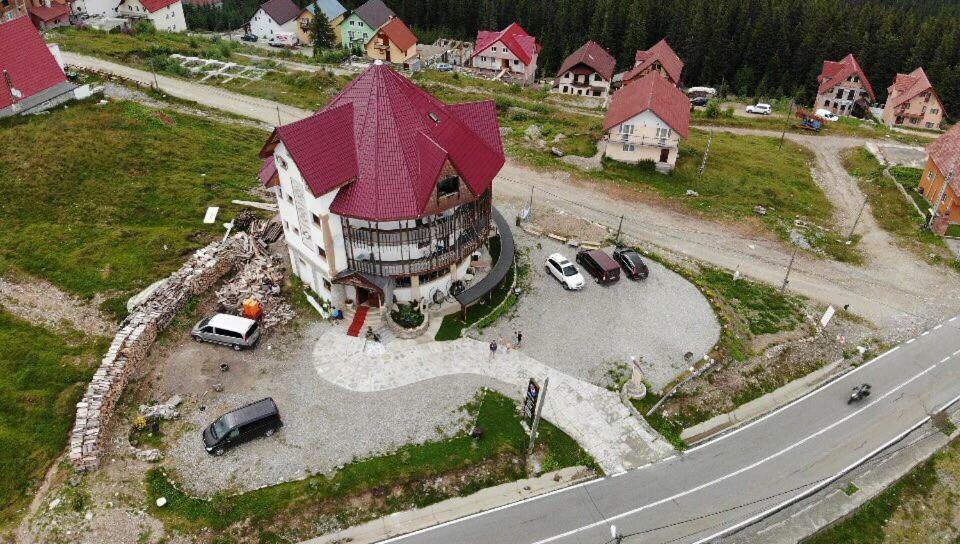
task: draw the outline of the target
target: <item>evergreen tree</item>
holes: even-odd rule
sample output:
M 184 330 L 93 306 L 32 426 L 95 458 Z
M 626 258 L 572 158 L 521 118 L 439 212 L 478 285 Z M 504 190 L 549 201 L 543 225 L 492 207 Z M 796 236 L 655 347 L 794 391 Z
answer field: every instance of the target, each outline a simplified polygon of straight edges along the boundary
M 315 11 L 312 23 L 311 30 L 313 53 L 315 57 L 319 56 L 321 51 L 327 49 L 332 49 L 337 45 L 336 40 L 336 36 L 327 16 L 320 7 L 318 3 L 314 3 Z

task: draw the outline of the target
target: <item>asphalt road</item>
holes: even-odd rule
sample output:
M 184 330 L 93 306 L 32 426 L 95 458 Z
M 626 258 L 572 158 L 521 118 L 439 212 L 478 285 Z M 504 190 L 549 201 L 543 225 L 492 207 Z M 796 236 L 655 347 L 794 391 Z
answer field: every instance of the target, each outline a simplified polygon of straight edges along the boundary
M 748 425 L 680 455 L 652 465 L 385 541 L 409 544 L 490 543 L 526 543 L 605 544 L 611 540 L 610 525 L 615 525 L 628 542 L 689 544 L 710 541 L 782 505 L 813 492 L 900 439 L 960 394 L 960 318 L 955 318 L 895 348 L 828 385 Z M 845 401 L 852 387 L 865 381 L 873 386 L 872 397 L 850 406 Z

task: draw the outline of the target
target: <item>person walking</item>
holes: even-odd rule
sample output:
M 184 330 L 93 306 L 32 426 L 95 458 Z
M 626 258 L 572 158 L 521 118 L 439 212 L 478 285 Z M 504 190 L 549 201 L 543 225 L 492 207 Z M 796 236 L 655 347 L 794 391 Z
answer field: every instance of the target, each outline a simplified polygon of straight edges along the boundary
M 496 340 L 491 340 L 490 345 L 489 343 L 490 355 L 490 360 L 492 361 L 495 355 L 498 348 L 498 345 Z
M 516 339 L 517 339 L 515 347 L 519 349 L 521 347 L 523 334 L 521 330 L 517 330 L 516 333 Z

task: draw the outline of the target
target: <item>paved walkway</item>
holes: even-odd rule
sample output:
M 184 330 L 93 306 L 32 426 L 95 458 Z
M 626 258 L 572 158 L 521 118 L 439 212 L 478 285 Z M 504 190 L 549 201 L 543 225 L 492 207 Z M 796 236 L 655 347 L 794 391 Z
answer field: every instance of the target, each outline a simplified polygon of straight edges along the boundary
M 495 356 L 491 357 L 488 344 L 469 339 L 446 342 L 420 343 L 396 340 L 385 345 L 369 343 L 363 339 L 347 337 L 338 331 L 332 331 L 319 339 L 314 350 L 314 360 L 317 371 L 322 378 L 345 389 L 360 392 L 379 392 L 446 376 L 469 374 L 485 376 L 507 386 L 503 390 L 516 398 L 524 391 L 530 378 L 535 377 L 542 385 L 544 378 L 550 378 L 543 414 L 546 419 L 567 433 L 589 452 L 606 473 L 618 473 L 668 456 L 673 451 L 669 444 L 632 416 L 617 394 L 553 369 L 515 350 L 499 349 Z

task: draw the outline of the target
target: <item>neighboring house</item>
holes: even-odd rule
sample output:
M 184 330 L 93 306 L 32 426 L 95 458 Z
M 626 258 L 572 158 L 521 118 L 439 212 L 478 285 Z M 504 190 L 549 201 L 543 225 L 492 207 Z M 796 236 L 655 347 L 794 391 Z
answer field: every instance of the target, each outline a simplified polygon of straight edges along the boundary
M 889 126 L 896 126 L 917 127 L 929 129 L 940 129 L 944 116 L 943 105 L 941 100 L 922 68 L 918 68 L 909 74 L 897 74 L 895 81 L 888 89 L 888 97 L 883 112 L 883 122 Z
M 928 160 L 920 181 L 920 187 L 927 201 L 931 203 L 931 208 L 936 210 L 937 218 L 933 224 L 934 231 L 942 235 L 950 224 L 960 223 L 960 124 L 957 124 L 928 146 Z M 934 203 L 939 198 L 939 205 Z
M 608 135 L 605 156 L 621 162 L 636 163 L 643 161 L 654 161 L 659 172 L 669 172 L 675 167 L 681 138 L 687 138 L 689 133 L 690 107 L 689 99 L 670 81 L 655 71 L 629 83 L 613 95 L 603 126 Z
M 492 183 L 505 161 L 494 101 L 445 105 L 381 62 L 376 62 L 312 117 L 275 129 L 260 154 L 265 160 L 260 180 L 275 191 L 293 272 L 323 298 L 338 304 L 391 308 L 394 301 L 418 301 L 440 291 L 447 294 L 452 282 L 465 278 L 474 253 L 487 242 L 492 212 Z
M 38 30 L 43 31 L 62 26 L 66 26 L 70 24 L 70 9 L 66 4 L 53 3 L 49 5 L 32 6 L 28 8 L 29 17 Z
M 393 17 L 375 33 L 374 37 L 366 44 L 366 55 L 375 60 L 380 60 L 396 64 L 402 64 L 417 55 L 417 49 L 418 41 L 416 37 L 400 18 Z
M 849 115 L 861 118 L 869 114 L 869 106 L 876 98 L 872 87 L 866 75 L 853 54 L 849 54 L 840 61 L 824 61 L 822 71 L 817 80 L 819 86 L 814 109 L 827 109 L 838 115 Z
M 0 75 L 0 113 L 0 117 L 39 112 L 75 98 L 79 89 L 72 83 L 68 81 L 63 70 L 31 21 L 29 17 L 19 17 L 0 25 Z
M 368 0 L 344 19 L 340 25 L 340 33 L 343 46 L 352 49 L 357 47 L 364 49 L 366 45 L 373 37 L 378 29 L 385 25 L 396 14 L 381 0 Z
M 611 84 L 616 66 L 616 60 L 609 52 L 596 42 L 588 41 L 564 61 L 558 73 L 554 86 L 554 91 L 563 94 L 596 97 L 605 99 L 609 96 Z
M 29 6 L 28 0 L 0 0 L 0 25 L 2 23 L 27 14 Z
M 298 26 L 297 19 L 301 12 L 300 8 L 291 0 L 269 0 L 261 5 L 248 24 L 250 33 L 263 40 L 269 40 L 278 34 L 283 33 L 298 35 Z
M 347 10 L 336 0 L 317 0 L 307 5 L 301 12 L 297 20 L 297 35 L 300 42 L 304 44 L 308 44 L 312 45 L 313 41 L 312 30 L 318 4 L 321 11 L 326 17 L 335 34 L 335 41 L 337 44 L 341 43 L 340 29 L 340 25 L 347 16 Z
M 536 74 L 538 57 L 542 47 L 519 24 L 513 23 L 501 31 L 479 31 L 474 51 L 471 57 L 471 64 L 474 68 L 501 73 L 509 80 L 518 80 L 525 84 L 530 84 L 534 82 Z
M 185 32 L 187 29 L 181 0 L 121 0 L 117 8 L 117 15 L 121 18 L 136 20 L 149 20 L 157 30 L 169 32 Z
M 658 73 L 678 88 L 682 81 L 683 62 L 665 39 L 661 39 L 658 43 L 646 50 L 637 51 L 635 55 L 635 63 L 633 68 L 621 74 L 617 74 L 615 87 L 619 87 L 641 78 L 650 73 Z

